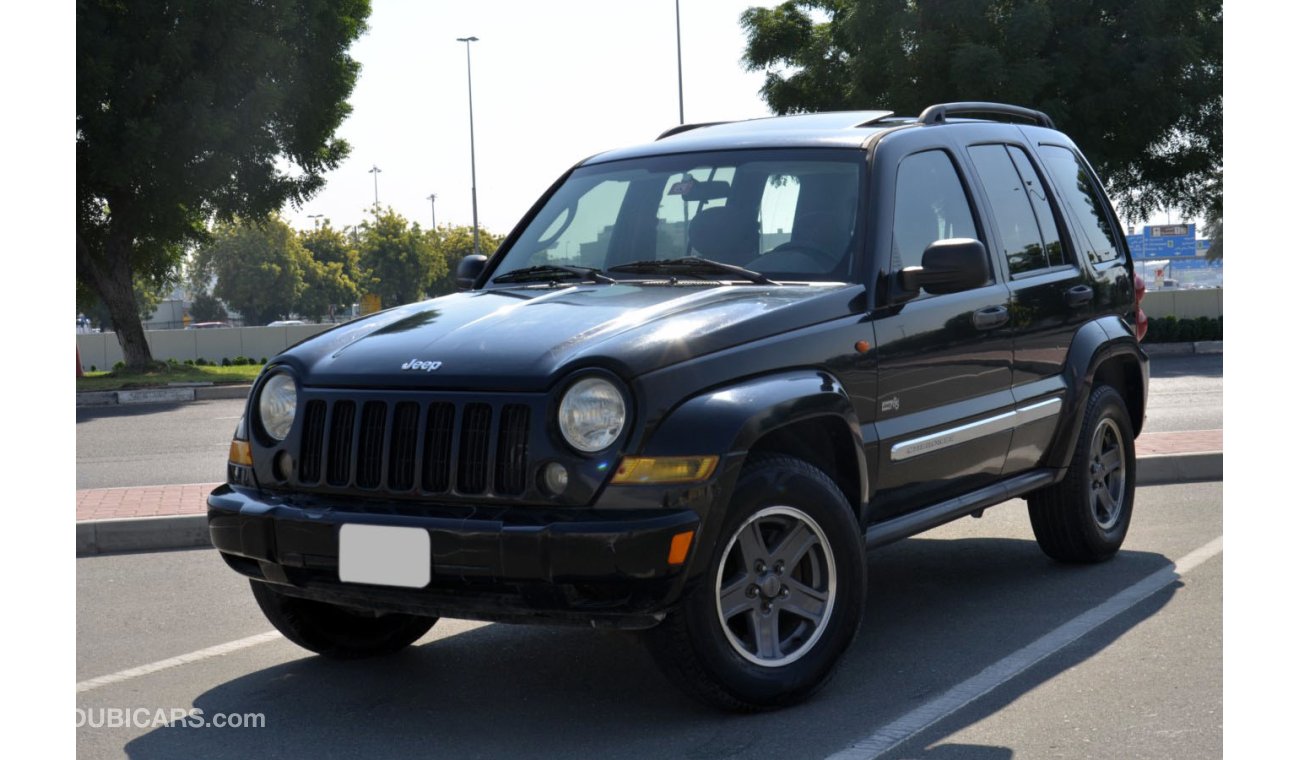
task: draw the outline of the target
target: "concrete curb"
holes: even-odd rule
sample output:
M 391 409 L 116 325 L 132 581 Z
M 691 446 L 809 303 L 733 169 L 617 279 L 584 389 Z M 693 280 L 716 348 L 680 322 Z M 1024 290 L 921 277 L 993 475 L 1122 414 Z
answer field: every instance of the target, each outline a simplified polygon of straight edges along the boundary
M 1142 486 L 1223 480 L 1223 453 L 1219 451 L 1164 455 L 1153 455 L 1139 458 L 1137 465 L 1137 485 Z
M 76 525 L 77 558 L 111 553 L 167 550 L 210 546 L 206 514 L 78 521 Z M 1139 457 L 1137 469 L 1137 485 L 1142 486 L 1222 480 L 1222 452 L 1198 453 Z
M 112 519 L 81 521 L 76 523 L 77 557 L 111 553 L 211 546 L 208 531 L 206 514 Z
M 134 390 L 77 392 L 77 406 L 99 406 L 150 403 L 174 403 L 220 399 L 238 399 L 247 398 L 251 385 L 217 385 L 211 386 L 155 388 Z

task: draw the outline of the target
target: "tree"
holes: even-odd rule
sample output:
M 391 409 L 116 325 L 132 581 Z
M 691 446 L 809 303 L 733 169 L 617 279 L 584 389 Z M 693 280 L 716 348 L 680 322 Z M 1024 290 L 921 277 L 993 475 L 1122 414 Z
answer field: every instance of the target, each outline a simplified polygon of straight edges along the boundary
M 150 319 L 160 303 L 176 284 L 174 280 L 169 279 L 160 284 L 153 283 L 146 278 L 136 276 L 133 289 L 138 318 L 142 323 Z M 111 314 L 105 304 L 93 290 L 78 282 L 76 290 L 77 311 L 87 316 L 93 324 L 104 330 L 115 330 Z
M 369 273 L 368 292 L 378 293 L 385 307 L 413 302 L 422 298 L 430 284 L 446 275 L 446 261 L 436 255 L 431 239 L 422 232 L 418 224 L 409 225 L 406 219 L 389 208 L 383 211 L 376 209 L 374 219 L 363 223 L 360 228 L 360 263 Z
M 299 300 L 297 310 L 299 314 L 317 320 L 333 315 L 335 307 L 351 305 L 356 302 L 361 294 L 361 285 L 367 281 L 368 275 L 360 265 L 360 255 L 355 245 L 340 231 L 326 224 L 311 231 L 299 233 L 300 242 L 310 255 L 309 265 L 304 273 L 306 288 Z
M 780 114 L 815 110 L 880 109 L 916 114 L 932 103 L 985 100 L 1020 104 L 1045 111 L 1084 150 L 1128 219 L 1146 218 L 1157 208 L 1180 208 L 1190 216 L 1222 209 L 1222 3 L 1215 0 L 801 0 L 791 0 L 773 8 L 748 8 L 740 19 L 748 38 L 744 61 L 749 69 L 767 72 L 761 95 Z
M 212 294 L 243 315 L 246 324 L 261 324 L 291 315 L 307 286 L 306 273 L 313 265 L 311 257 L 293 230 L 277 216 L 256 222 L 240 220 L 230 223 L 220 223 L 212 233 L 210 242 L 201 247 L 196 255 L 192 274 L 194 289 L 199 292 L 214 276 L 216 281 Z
M 346 52 L 369 16 L 369 0 L 305 0 L 259 3 L 228 3 L 215 0 L 174 0 L 168 3 L 79 0 L 77 7 L 77 279 L 107 304 L 129 368 L 143 368 L 152 361 L 132 293 L 137 276 L 158 283 L 179 266 L 185 244 L 205 240 L 207 219 L 258 218 L 288 202 L 303 203 L 323 186 L 323 173 L 340 165 L 349 146 L 333 135 L 350 111 L 347 101 L 360 67 Z
M 195 322 L 223 322 L 228 320 L 229 316 L 224 304 L 214 296 L 205 292 L 200 292 L 195 295 L 189 311 L 191 319 Z
M 444 225 L 426 232 L 436 253 L 445 263 L 446 269 L 441 276 L 433 278 L 428 287 L 428 295 L 433 296 L 443 295 L 457 291 L 455 279 L 457 268 L 462 259 L 473 252 L 473 227 Z M 480 248 L 485 255 L 491 256 L 500 245 L 504 237 L 480 228 Z

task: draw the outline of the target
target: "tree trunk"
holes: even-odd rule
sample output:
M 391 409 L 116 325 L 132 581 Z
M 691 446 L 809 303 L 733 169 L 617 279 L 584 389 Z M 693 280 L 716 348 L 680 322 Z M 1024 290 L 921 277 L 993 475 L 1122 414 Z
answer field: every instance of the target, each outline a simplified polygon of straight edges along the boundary
M 114 331 L 123 351 L 125 364 L 130 371 L 142 371 L 150 367 L 153 361 L 140 319 L 135 297 L 130 246 L 129 242 L 111 237 L 106 242 L 102 257 L 93 256 L 79 235 L 78 246 L 79 269 L 89 273 L 90 284 L 108 309 Z

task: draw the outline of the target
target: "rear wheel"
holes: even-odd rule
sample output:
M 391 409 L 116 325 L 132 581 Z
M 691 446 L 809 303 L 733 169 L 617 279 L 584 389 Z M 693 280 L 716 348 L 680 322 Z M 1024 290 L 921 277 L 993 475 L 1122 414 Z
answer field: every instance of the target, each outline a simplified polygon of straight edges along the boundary
M 1029 496 L 1029 512 L 1035 536 L 1042 550 L 1051 557 L 1063 562 L 1098 562 L 1112 557 L 1123 543 L 1131 519 L 1135 482 L 1135 452 L 1131 421 L 1122 396 L 1113 387 L 1102 385 L 1092 391 L 1085 413 L 1085 418 L 1066 477 L 1058 483 Z
M 857 633 L 862 613 L 866 571 L 862 533 L 844 496 L 826 474 L 806 462 L 783 455 L 761 454 L 753 456 L 740 477 L 722 532 L 703 578 L 661 625 L 646 633 L 651 652 L 670 677 L 686 692 L 705 702 L 725 709 L 752 711 L 789 705 L 805 699 L 827 682 L 840 656 Z
M 438 618 L 417 616 L 399 613 L 374 613 L 287 595 L 276 590 L 272 584 L 251 579 L 252 591 L 259 606 L 272 625 L 295 644 L 323 656 L 338 659 L 356 659 L 391 654 L 418 640 L 435 624 Z

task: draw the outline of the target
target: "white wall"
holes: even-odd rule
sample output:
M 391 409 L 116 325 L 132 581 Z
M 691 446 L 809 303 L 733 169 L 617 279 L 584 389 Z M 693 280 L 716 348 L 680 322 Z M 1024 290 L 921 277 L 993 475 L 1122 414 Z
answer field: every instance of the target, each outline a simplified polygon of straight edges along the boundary
M 306 338 L 329 329 L 332 325 L 307 324 L 269 327 L 220 328 L 189 330 L 146 330 L 145 335 L 155 360 L 175 359 L 180 362 L 201 358 L 218 364 L 224 358 L 243 356 L 256 360 L 271 358 L 284 349 Z M 110 369 L 113 364 L 124 358 L 115 333 L 77 334 L 77 343 L 83 367 L 87 369 L 93 366 L 100 370 Z

